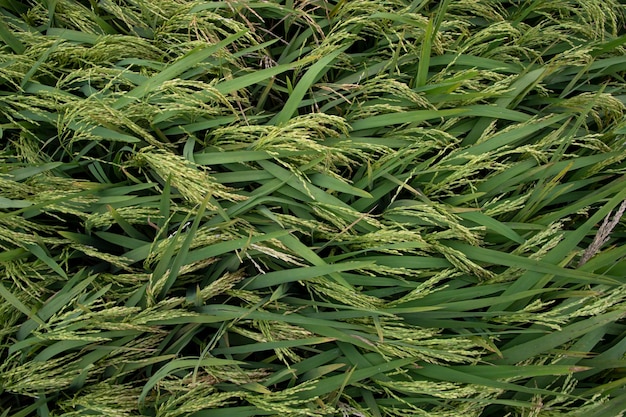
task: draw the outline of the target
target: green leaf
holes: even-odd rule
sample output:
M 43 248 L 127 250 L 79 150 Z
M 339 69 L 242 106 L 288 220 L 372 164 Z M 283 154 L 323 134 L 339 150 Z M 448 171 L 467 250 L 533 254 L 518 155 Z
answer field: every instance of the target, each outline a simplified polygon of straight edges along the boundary
M 0 295 L 11 305 L 16 309 L 40 325 L 45 327 L 45 323 L 38 317 L 36 313 L 32 311 L 25 305 L 12 293 L 7 289 L 0 282 Z
M 0 14 L 0 39 L 7 45 L 17 54 L 23 54 L 26 48 L 22 42 L 13 34 L 8 26 L 5 21 L 5 17 Z
M 22 208 L 31 206 L 33 203 L 29 201 L 25 200 L 14 200 L 3 197 L 0 197 L 0 207 L 1 209 L 10 208 Z
M 318 266 L 311 266 L 300 268 L 294 268 L 286 270 L 269 272 L 255 277 L 244 286 L 248 289 L 251 290 L 273 286 L 288 282 L 299 282 L 340 272 L 365 268 L 375 265 L 370 262 L 345 262 L 337 264 Z
M 279 125 L 285 123 L 291 119 L 293 115 L 297 112 L 299 104 L 314 83 L 322 77 L 330 68 L 330 64 L 342 53 L 347 49 L 349 44 L 323 57 L 310 67 L 297 84 L 280 112 L 270 120 L 269 124 Z
M 243 31 L 230 36 L 221 41 L 209 46 L 196 48 L 183 57 L 177 60 L 176 62 L 150 78 L 143 83 L 124 95 L 113 103 L 111 107 L 117 110 L 121 109 L 132 103 L 141 99 L 163 83 L 177 77 L 187 70 L 207 59 L 221 49 L 227 46 L 243 36 L 247 33 Z
M 167 363 L 151 376 L 144 386 L 138 400 L 140 404 L 143 404 L 150 391 L 156 386 L 158 382 L 165 378 L 169 375 L 177 371 L 191 369 L 199 367 L 217 367 L 231 365 L 240 365 L 245 363 L 238 361 L 213 358 L 186 358 L 184 359 L 177 359 Z
M 48 266 L 55 272 L 63 278 L 67 280 L 68 278 L 65 272 L 54 259 L 50 257 L 42 247 L 36 244 L 24 244 L 27 250 L 34 255 Z
M 315 174 L 308 176 L 312 183 L 322 188 L 326 188 L 346 194 L 358 196 L 364 198 L 373 198 L 371 194 L 359 188 L 354 187 L 343 181 L 334 177 L 333 177 L 319 173 Z
M 565 344 L 594 330 L 608 325 L 618 321 L 626 316 L 626 312 L 618 310 L 588 318 L 564 327 L 558 332 L 552 332 L 548 334 L 510 348 L 502 350 L 503 359 L 497 361 L 498 363 L 509 364 L 519 363 L 529 358 L 548 352 L 549 350 Z
M 483 226 L 488 230 L 499 234 L 519 244 L 523 244 L 525 241 L 519 234 L 505 224 L 500 222 L 495 219 L 477 211 L 469 211 L 456 214 L 462 218 L 471 221 L 476 224 Z

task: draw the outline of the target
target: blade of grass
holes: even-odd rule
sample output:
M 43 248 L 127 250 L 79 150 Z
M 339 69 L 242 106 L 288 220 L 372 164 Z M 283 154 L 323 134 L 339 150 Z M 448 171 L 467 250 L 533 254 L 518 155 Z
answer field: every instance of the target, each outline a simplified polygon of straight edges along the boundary
M 10 30 L 8 26 L 5 21 L 5 17 L 0 14 L 0 39 L 7 45 L 17 54 L 23 54 L 26 49 L 24 45 Z
M 202 219 L 211 195 L 209 192 L 200 206 L 193 222 L 187 231 L 181 246 L 178 250 L 178 252 L 170 265 L 168 265 L 169 274 L 159 294 L 160 298 L 164 298 L 176 280 L 182 266 L 189 263 L 186 259 L 189 252 L 189 249 Z M 182 233 L 182 230 L 187 222 L 187 217 L 184 222 L 182 222 L 177 235 Z M 155 273 L 159 267 L 160 263 L 155 269 Z
M 549 350 L 565 344 L 596 329 L 609 325 L 619 320 L 625 316 L 626 312 L 617 310 L 593 317 L 575 323 L 565 327 L 560 332 L 554 332 L 519 345 L 506 349 L 500 350 L 504 358 L 497 360 L 496 363 L 509 364 L 513 364 L 521 362 L 526 359 L 548 352 Z
M 243 31 L 232 35 L 219 42 L 207 47 L 199 48 L 195 49 L 166 68 L 158 74 L 153 76 L 145 82 L 127 93 L 114 102 L 111 107 L 114 109 L 119 110 L 141 99 L 163 83 L 177 77 L 190 68 L 200 63 L 213 55 L 221 49 L 229 45 L 247 33 Z
M 330 68 L 330 64 L 342 53 L 349 47 L 349 44 L 325 56 L 312 65 L 302 77 L 297 84 L 280 112 L 273 117 L 268 123 L 272 125 L 278 125 L 286 123 L 297 112 L 299 104 L 313 84 L 323 76 Z
M 335 273 L 365 268 L 374 264 L 370 262 L 358 262 L 354 261 L 330 265 L 313 266 L 309 266 L 302 268 L 294 268 L 287 270 L 270 272 L 257 276 L 246 282 L 245 287 L 250 290 L 254 290 L 271 286 L 275 286 L 283 283 L 299 281 L 300 282 L 315 278 L 333 274 Z
M 37 313 L 30 309 L 25 305 L 12 293 L 5 287 L 0 282 L 0 295 L 12 306 L 30 319 L 41 326 L 45 326 L 45 323 L 38 317 Z
M 167 363 L 151 376 L 144 386 L 138 400 L 140 404 L 143 404 L 148 394 L 157 384 L 161 380 L 165 378 L 170 374 L 176 371 L 186 369 L 192 369 L 198 366 L 207 367 L 235 365 L 240 365 L 245 363 L 237 361 L 214 358 L 207 358 L 203 359 L 197 358 L 186 358 L 184 359 L 177 359 Z

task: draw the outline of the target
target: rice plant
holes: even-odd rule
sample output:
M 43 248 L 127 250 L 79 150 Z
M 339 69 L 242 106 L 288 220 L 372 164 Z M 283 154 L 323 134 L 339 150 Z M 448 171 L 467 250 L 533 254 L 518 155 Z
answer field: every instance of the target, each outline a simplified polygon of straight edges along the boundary
M 617 0 L 527 1 L 290 0 L 265 2 L 177 0 L 3 1 L 0 7 L 0 416 L 183 416 L 500 417 L 563 416 L 614 417 L 626 414 L 626 229 L 626 32 L 625 5 Z

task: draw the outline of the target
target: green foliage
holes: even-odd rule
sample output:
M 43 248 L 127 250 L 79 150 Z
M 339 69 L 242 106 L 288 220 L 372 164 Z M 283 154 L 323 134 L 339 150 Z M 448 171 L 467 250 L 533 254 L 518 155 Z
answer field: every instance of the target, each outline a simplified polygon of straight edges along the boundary
M 626 35 L 623 3 L 614 0 L 538 1 L 271 1 L 0 1 L 0 414 L 4 416 L 369 416 L 559 416 L 614 417 L 626 411 L 626 235 L 622 215 L 626 209 Z

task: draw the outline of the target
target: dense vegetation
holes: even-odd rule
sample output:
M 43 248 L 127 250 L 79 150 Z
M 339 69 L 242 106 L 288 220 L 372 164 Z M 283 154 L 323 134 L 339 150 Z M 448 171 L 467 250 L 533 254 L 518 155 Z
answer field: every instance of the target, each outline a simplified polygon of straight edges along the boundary
M 0 416 L 317 416 L 370 417 L 561 416 L 616 417 L 626 411 L 626 229 L 621 218 L 626 208 L 626 38 L 624 5 L 614 0 L 412 0 L 193 1 L 175 0 L 0 0 Z

